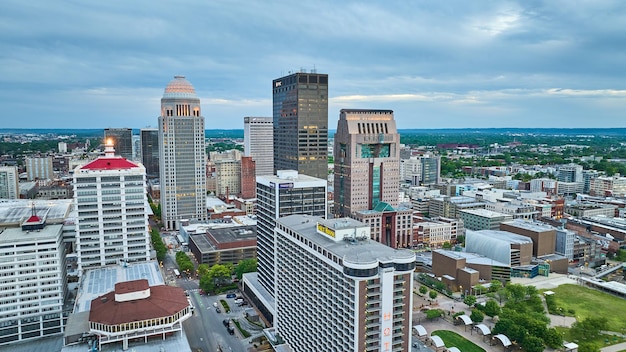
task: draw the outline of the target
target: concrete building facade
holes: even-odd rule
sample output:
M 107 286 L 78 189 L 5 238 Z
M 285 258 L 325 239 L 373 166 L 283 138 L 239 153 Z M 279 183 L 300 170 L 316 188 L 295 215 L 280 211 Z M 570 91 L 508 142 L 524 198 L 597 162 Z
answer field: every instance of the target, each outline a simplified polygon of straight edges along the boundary
M 244 117 L 244 156 L 252 157 L 256 164 L 256 175 L 274 175 L 274 164 L 273 117 Z
M 294 170 L 279 170 L 276 176 L 257 176 L 257 248 L 258 270 L 258 281 L 273 297 L 274 293 L 274 281 L 276 253 L 276 237 L 274 231 L 277 219 L 291 214 L 305 214 L 326 218 L 327 180 L 300 174 Z
M 74 200 L 77 212 L 75 224 L 76 232 L 76 247 L 79 276 L 87 269 L 109 265 L 150 260 L 150 239 L 149 232 L 145 168 L 124 158 L 115 156 L 112 146 L 108 145 L 106 155 L 74 170 Z
M 201 112 L 200 101 L 196 94 L 194 87 L 182 76 L 176 76 L 173 80 L 168 83 L 161 101 L 161 115 L 159 119 L 159 152 L 162 220 L 164 225 L 167 229 L 177 229 L 179 220 L 185 219 L 202 221 L 207 219 L 206 202 L 206 163 L 205 140 L 205 124 Z
M 20 195 L 18 171 L 16 166 L 0 166 L 0 199 L 19 199 Z
M 104 128 L 104 144 L 112 144 L 118 155 L 129 160 L 133 160 L 133 136 L 131 128 Z
M 381 201 L 396 209 L 399 201 L 400 165 L 400 135 L 398 134 L 392 110 L 372 110 L 342 109 L 340 115 L 334 140 L 334 217 L 346 217 L 358 211 L 374 209 Z
M 395 250 L 374 241 L 370 241 L 369 226 L 349 218 L 325 220 L 321 218 L 303 215 L 292 215 L 277 220 L 276 234 L 278 238 L 276 268 L 276 310 L 275 329 L 277 334 L 288 343 L 293 351 L 407 351 L 411 349 L 413 271 L 415 267 L 415 254 L 408 250 Z
M 54 180 L 55 178 L 53 167 L 53 157 L 26 157 L 25 162 L 27 173 L 27 178 L 29 181 L 42 180 Z

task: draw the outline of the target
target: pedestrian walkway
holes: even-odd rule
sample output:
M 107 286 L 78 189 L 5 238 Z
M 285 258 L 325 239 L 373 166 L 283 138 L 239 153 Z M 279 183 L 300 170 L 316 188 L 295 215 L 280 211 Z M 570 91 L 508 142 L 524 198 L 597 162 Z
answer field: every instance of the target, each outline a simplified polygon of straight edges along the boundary
M 418 321 L 427 330 L 429 337 L 433 331 L 440 330 L 447 330 L 455 332 L 487 351 L 502 351 L 502 345 L 497 345 L 491 346 L 489 343 L 491 336 L 485 336 L 474 330 L 473 331 L 471 326 L 455 325 L 446 319 L 440 318 L 430 320 L 422 318 Z M 449 348 L 454 346 L 445 346 Z M 414 319 L 414 325 L 416 322 Z
M 623 343 L 622 343 L 605 347 L 601 348 L 601 352 L 616 352 L 625 351 L 626 349 L 626 342 L 625 342 Z

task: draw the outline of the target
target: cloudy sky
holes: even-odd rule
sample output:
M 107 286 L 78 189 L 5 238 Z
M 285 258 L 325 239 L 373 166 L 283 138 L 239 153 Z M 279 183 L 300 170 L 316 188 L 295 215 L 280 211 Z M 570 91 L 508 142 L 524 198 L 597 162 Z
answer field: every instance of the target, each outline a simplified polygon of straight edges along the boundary
M 179 1 L 119 0 L 94 1 L 3 0 L 0 4 L 0 128 L 88 128 L 157 126 L 163 89 L 174 75 L 185 75 L 199 94 L 207 128 L 243 129 L 243 116 L 271 116 L 271 80 L 302 69 L 329 74 L 329 128 L 334 129 L 341 108 L 393 109 L 400 128 L 527 127 L 626 127 L 626 2 L 595 0 L 507 1 L 427 0 L 347 1 L 244 1 L 192 0 Z

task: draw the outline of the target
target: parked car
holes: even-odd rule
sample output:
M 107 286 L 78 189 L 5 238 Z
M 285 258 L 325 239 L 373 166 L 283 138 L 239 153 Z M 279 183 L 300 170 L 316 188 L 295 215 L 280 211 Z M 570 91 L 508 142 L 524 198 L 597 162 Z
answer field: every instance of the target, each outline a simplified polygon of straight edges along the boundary
M 226 298 L 235 298 L 236 296 L 236 294 L 232 293 L 230 293 L 226 295 Z
M 216 313 L 221 313 L 221 311 L 219 307 L 214 308 L 216 309 Z
M 236 330 L 232 327 L 228 326 L 227 329 L 227 330 L 230 335 L 234 335 L 235 331 Z
M 225 327 L 229 327 L 230 325 L 230 321 L 229 319 L 225 319 L 223 320 L 223 324 Z

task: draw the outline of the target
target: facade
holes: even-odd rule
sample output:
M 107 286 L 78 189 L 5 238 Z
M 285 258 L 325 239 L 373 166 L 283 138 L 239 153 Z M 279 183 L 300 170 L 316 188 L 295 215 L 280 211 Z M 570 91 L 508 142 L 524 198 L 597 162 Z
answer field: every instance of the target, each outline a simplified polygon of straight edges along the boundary
M 241 157 L 240 193 L 241 198 L 246 199 L 252 199 L 256 197 L 256 163 L 253 158 L 248 156 Z
M 215 161 L 216 179 L 216 195 L 220 196 L 233 195 L 238 195 L 241 191 L 241 161 L 232 159 L 228 160 L 221 160 Z
M 572 196 L 578 193 L 582 193 L 584 188 L 584 183 L 582 182 L 567 182 L 559 181 L 557 184 L 557 195 L 564 196 Z
M 439 218 L 437 219 L 431 219 L 430 221 L 414 222 L 413 229 L 413 248 L 421 248 L 425 247 L 430 248 L 442 248 L 445 243 L 453 244 L 457 242 L 457 236 L 465 234 L 462 220 Z
M 555 254 L 556 236 L 556 229 L 551 226 L 542 223 L 519 220 L 515 220 L 501 223 L 499 229 L 531 238 L 533 242 L 533 256 L 538 257 Z
M 33 213 L 19 228 L 6 228 L 0 234 L 0 256 L 2 260 L 0 267 L 0 312 L 0 345 L 62 334 L 64 327 L 63 308 L 67 290 L 65 272 L 65 248 L 63 244 L 63 225 L 59 224 L 46 226 L 46 214 L 39 216 Z
M 53 167 L 53 157 L 27 157 L 25 160 L 27 175 L 29 181 L 42 180 L 54 180 L 55 177 Z
M 583 167 L 580 165 L 571 163 L 564 165 L 559 165 L 557 168 L 557 180 L 560 182 L 571 182 L 582 183 L 584 182 L 583 175 Z
M 274 175 L 274 164 L 273 117 L 244 117 L 244 155 L 248 157 L 252 157 L 256 164 L 256 175 Z
M 578 204 L 565 205 L 565 211 L 566 213 L 576 217 L 583 218 L 588 218 L 596 216 L 614 217 L 616 213 L 617 206 L 608 204 L 582 203 L 576 203 Z
M 500 224 L 505 221 L 508 221 L 514 219 L 511 215 L 484 209 L 468 209 L 459 211 L 459 218 L 463 221 L 465 228 L 473 231 L 484 230 L 496 230 L 500 229 Z
M 590 189 L 589 194 L 593 196 L 598 196 L 603 197 L 607 196 L 618 197 L 622 197 L 626 196 L 626 177 L 622 176 L 601 176 L 590 180 Z
M 397 131 L 392 110 L 364 110 L 342 109 L 340 115 L 334 139 L 334 217 L 346 217 L 359 211 L 374 209 L 381 201 L 396 209 L 399 201 L 400 165 L 400 136 Z
M 19 182 L 18 171 L 16 166 L 0 166 L 0 199 L 19 199 L 20 197 Z
M 413 244 L 412 227 L 413 210 L 402 207 L 396 209 L 381 201 L 374 210 L 363 210 L 352 213 L 350 217 L 369 225 L 371 229 L 371 239 L 393 248 L 410 248 Z
M 557 195 L 557 190 L 558 181 L 553 179 L 547 178 L 540 178 L 538 179 L 532 179 L 530 182 L 530 192 L 546 192 L 547 195 Z
M 146 174 L 148 178 L 158 178 L 160 173 L 159 168 L 159 129 L 140 129 L 141 149 L 141 159 L 143 164 L 146 169 Z
M 112 147 L 108 145 L 104 156 L 76 169 L 74 173 L 74 198 L 77 214 L 75 223 L 76 233 L 76 247 L 79 276 L 87 269 L 109 265 L 150 260 L 150 242 L 148 217 L 145 168 L 120 157 L 115 156 Z
M 442 196 L 429 199 L 429 203 L 428 214 L 430 218 L 436 217 L 453 218 L 457 219 L 460 218 L 459 212 L 462 210 L 475 209 L 484 209 L 487 204 L 477 201 L 474 197 L 458 196 L 451 197 L 447 196 Z
M 317 217 L 302 215 L 293 215 L 277 220 L 276 234 L 278 238 L 276 262 L 276 309 L 275 332 L 296 351 L 411 351 L 413 273 L 415 266 L 415 254 L 408 250 L 395 250 L 376 242 L 370 241 L 369 226 L 348 218 L 327 220 Z
M 432 252 L 432 273 L 438 277 L 440 277 L 442 282 L 453 292 L 460 292 L 464 294 L 477 294 L 473 290 L 474 287 L 483 283 L 498 280 L 504 283 L 510 281 L 511 273 L 510 266 L 487 257 L 468 252 L 461 252 L 438 249 Z
M 571 262 L 574 258 L 574 242 L 576 237 L 576 233 L 572 231 L 565 229 L 556 229 L 555 248 L 555 253 L 561 255 L 565 257 Z
M 583 193 L 588 194 L 590 193 L 591 180 L 596 178 L 601 174 L 596 170 L 583 170 L 582 175 L 583 173 Z
M 168 229 L 178 229 L 178 221 L 185 219 L 202 221 L 207 219 L 206 204 L 206 163 L 204 118 L 201 114 L 200 101 L 196 94 L 193 86 L 182 76 L 175 76 L 165 89 L 161 104 L 161 115 L 159 119 L 159 151 L 162 219 L 164 226 Z
M 205 233 L 197 233 L 188 237 L 189 249 L 193 253 L 199 264 L 206 264 L 210 266 L 217 264 L 231 263 L 235 265 L 242 260 L 256 258 L 256 226 L 251 226 L 243 225 L 221 228 L 207 229 Z
M 276 225 L 276 220 L 282 217 L 293 214 L 306 214 L 326 218 L 327 180 L 300 174 L 293 170 L 279 170 L 276 176 L 257 176 L 257 243 L 258 277 L 259 282 L 270 294 L 274 296 L 274 279 L 276 255 L 275 250 L 277 244 L 274 229 Z
M 466 230 L 466 252 L 476 253 L 506 264 L 512 267 L 523 265 L 530 265 L 533 251 L 533 241 L 528 237 L 515 234 L 506 231 L 492 230 L 486 230 L 476 231 Z
M 441 161 L 441 157 L 437 155 L 422 155 L 418 156 L 411 156 L 407 159 L 401 159 L 401 172 L 403 181 L 410 183 L 412 186 L 436 184 L 441 181 L 440 175 Z
M 118 155 L 129 160 L 133 160 L 133 137 L 131 128 L 104 128 L 104 134 L 105 144 L 112 144 Z
M 273 131 L 274 173 L 279 170 L 295 170 L 302 174 L 326 180 L 328 173 L 328 74 L 299 72 L 273 80 Z
M 91 309 L 89 313 L 89 333 L 98 336 L 98 350 L 102 350 L 102 345 L 121 342 L 123 350 L 129 350 L 129 340 L 138 339 L 147 341 L 150 336 L 159 336 L 163 340 L 169 335 L 176 333 L 182 334 L 182 323 L 192 315 L 190 304 L 182 288 L 173 287 L 166 285 L 150 286 L 148 280 L 142 279 L 115 283 L 114 290 L 91 301 Z

